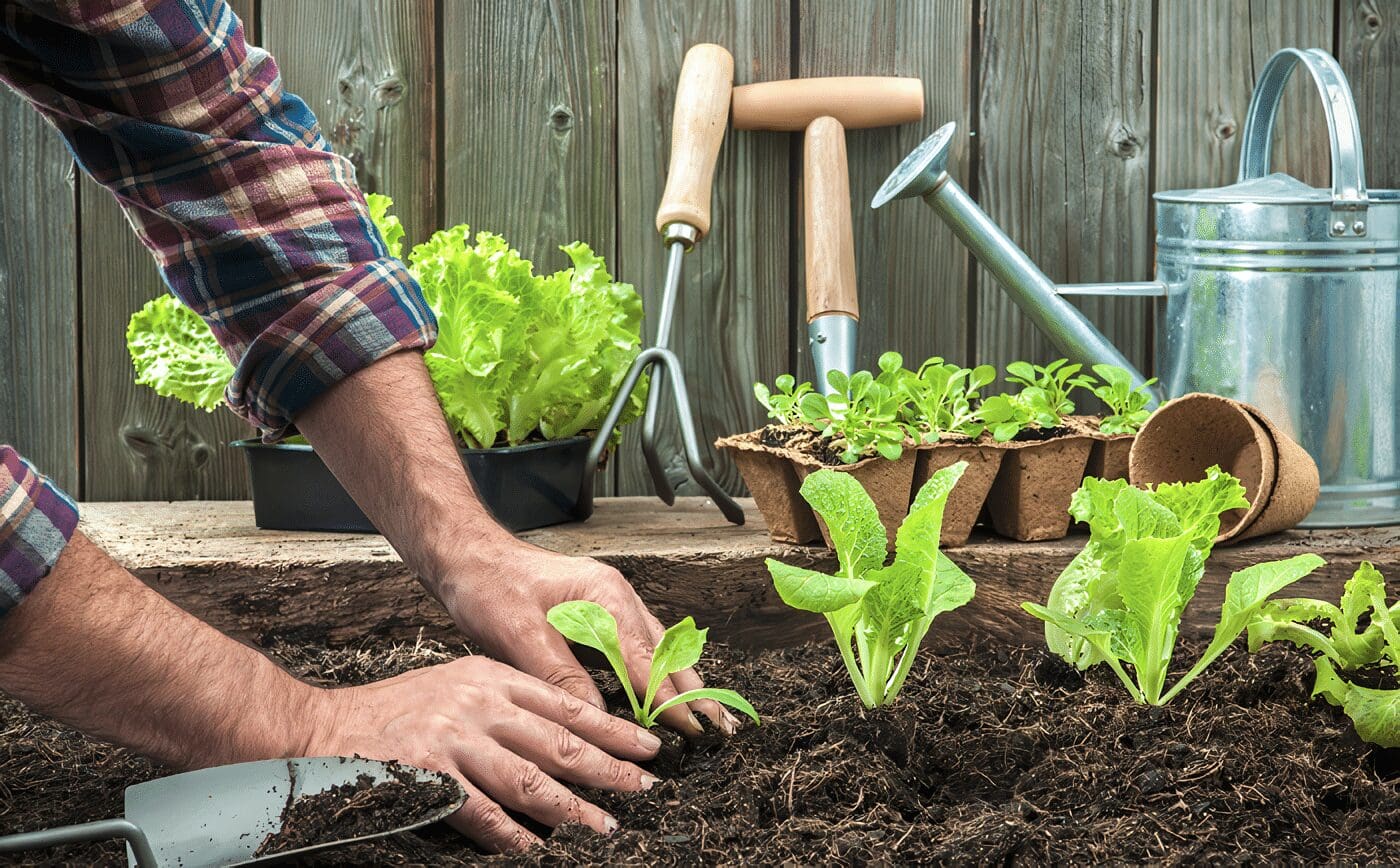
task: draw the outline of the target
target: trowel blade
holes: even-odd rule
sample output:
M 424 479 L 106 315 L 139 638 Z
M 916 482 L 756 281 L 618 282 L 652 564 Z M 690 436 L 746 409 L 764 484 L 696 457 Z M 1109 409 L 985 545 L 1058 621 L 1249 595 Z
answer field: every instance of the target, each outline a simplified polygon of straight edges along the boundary
M 378 837 L 422 826 L 450 815 L 466 800 L 465 790 L 457 801 L 407 825 L 358 838 L 322 842 L 313 846 L 254 859 L 254 853 L 266 836 L 281 829 L 283 809 L 290 799 L 317 793 L 342 784 L 354 784 L 363 773 L 378 783 L 398 780 L 389 763 L 358 758 L 319 757 L 258 761 L 199 770 L 134 785 L 125 791 L 125 817 L 144 831 L 160 865 L 188 868 L 250 864 Z M 412 772 L 425 784 L 441 781 L 435 773 L 400 765 L 393 769 Z M 128 865 L 138 864 L 128 847 Z

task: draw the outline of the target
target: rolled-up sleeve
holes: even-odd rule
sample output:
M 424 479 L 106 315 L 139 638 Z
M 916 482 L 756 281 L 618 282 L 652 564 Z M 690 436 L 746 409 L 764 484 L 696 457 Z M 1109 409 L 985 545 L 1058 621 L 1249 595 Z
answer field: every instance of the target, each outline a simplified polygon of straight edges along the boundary
M 0 445 L 0 619 L 20 602 L 54 566 L 77 526 L 78 511 L 72 500 L 9 446 Z
M 151 250 L 170 290 L 206 320 L 237 368 L 226 395 L 232 408 L 271 438 L 285 432 L 300 411 L 339 380 L 396 351 L 431 346 L 437 323 L 404 263 L 390 257 L 370 218 L 349 161 L 329 149 L 308 106 L 283 89 L 277 66 L 269 54 L 245 43 L 242 26 L 223 0 L 148 0 L 144 2 L 49 2 L 0 0 L 0 78 L 16 89 L 58 128 L 83 169 L 115 195 L 143 243 Z

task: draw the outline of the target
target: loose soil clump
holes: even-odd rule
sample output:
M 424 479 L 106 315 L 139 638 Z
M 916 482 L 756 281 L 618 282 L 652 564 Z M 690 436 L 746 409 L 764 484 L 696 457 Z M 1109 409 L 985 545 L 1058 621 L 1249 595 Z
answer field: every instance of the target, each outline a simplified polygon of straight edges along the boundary
M 457 801 L 460 792 L 451 778 L 438 772 L 437 782 L 421 782 L 415 773 L 396 764 L 391 764 L 388 771 L 394 780 L 377 782 L 369 774 L 360 774 L 354 783 L 341 784 L 317 793 L 303 795 L 293 799 L 291 789 L 280 817 L 281 829 L 266 836 L 253 854 L 258 857 L 300 849 L 335 840 L 346 840 L 375 835 L 426 821 Z M 294 781 L 296 771 L 289 765 Z
M 920 656 L 896 704 L 873 712 L 862 708 L 833 647 L 826 644 L 756 655 L 718 648 L 700 666 L 715 684 L 737 689 L 754 701 L 765 721 L 728 739 L 709 737 L 688 743 L 673 735 L 651 768 L 663 781 L 644 794 L 588 794 L 623 826 L 608 838 L 579 827 L 560 828 L 528 857 L 482 857 L 443 824 L 309 857 L 303 864 L 461 865 L 618 864 L 1040 864 L 1088 861 L 1204 863 L 1400 861 L 1400 787 L 1392 757 L 1358 742 L 1347 720 L 1321 701 L 1309 701 L 1313 667 L 1306 656 L 1280 644 L 1250 656 L 1238 645 L 1170 705 L 1156 709 L 1133 704 L 1109 671 L 1080 673 L 1038 648 L 1010 648 L 989 642 L 954 654 Z M 106 748 L 0 699 L 0 829 L 23 830 L 120 814 L 122 787 L 162 772 L 120 750 Z M 297 675 L 345 683 L 383 677 L 461 653 L 433 643 L 405 646 L 373 641 L 354 650 L 282 646 L 272 649 Z M 108 843 L 27 854 L 27 864 L 120 864 L 121 847 Z M 1178 659 L 1194 659 L 1201 649 L 1185 642 Z

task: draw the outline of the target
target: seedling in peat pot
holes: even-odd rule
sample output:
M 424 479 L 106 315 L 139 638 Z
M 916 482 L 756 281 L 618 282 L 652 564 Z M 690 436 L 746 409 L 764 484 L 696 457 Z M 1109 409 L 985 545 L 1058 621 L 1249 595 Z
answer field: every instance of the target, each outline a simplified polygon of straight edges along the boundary
M 797 385 L 795 379 L 791 374 L 781 374 L 776 380 L 772 391 L 762 382 L 754 384 L 753 390 L 755 397 L 766 410 L 769 418 L 783 425 L 788 425 L 800 421 L 798 406 L 803 397 L 813 391 L 812 383 L 806 382 Z
M 1100 420 L 1099 429 L 1103 434 L 1135 434 L 1147 420 L 1152 412 L 1146 408 L 1150 398 L 1147 388 L 1157 382 L 1156 378 L 1149 379 L 1141 387 L 1133 388 L 1131 375 L 1124 368 L 1103 364 L 1093 365 L 1093 370 L 1102 382 L 1090 389 L 1109 409 L 1111 413 Z
M 1249 625 L 1269 597 L 1323 565 L 1322 559 L 1312 554 L 1252 566 L 1235 573 L 1228 580 L 1219 623 L 1204 654 L 1170 689 L 1164 690 L 1183 611 L 1194 596 L 1215 539 L 1223 511 L 1248 507 L 1244 487 L 1233 477 L 1212 466 L 1204 481 L 1162 485 L 1151 491 L 1134 488 L 1124 480 L 1086 479 L 1072 501 L 1071 514 L 1090 525 L 1090 540 L 1056 581 L 1045 605 L 1022 603 L 1026 610 L 1045 622 L 1048 647 L 1081 669 L 1106 661 L 1136 701 L 1153 705 L 1165 704 L 1206 669 Z
M 824 614 L 833 632 L 839 651 L 861 701 L 869 708 L 893 703 L 901 689 L 920 644 L 936 616 L 968 603 L 976 590 L 973 581 L 938 549 L 943 514 L 948 496 L 968 465 L 958 462 L 935 473 L 920 490 L 897 533 L 894 561 L 886 566 L 887 536 L 873 501 L 857 480 L 845 473 L 821 469 L 805 479 L 800 492 L 827 524 L 840 566 L 836 574 L 827 574 L 769 559 L 767 565 L 781 599 L 792 608 Z
M 902 418 L 911 431 L 922 443 L 933 443 L 949 433 L 976 438 L 986 428 L 971 406 L 979 397 L 980 389 L 995 379 L 995 369 L 987 364 L 970 370 L 933 356 L 922 364 L 917 373 L 903 379 L 901 383 L 905 399 L 902 409 Z
M 689 616 L 666 630 L 654 651 L 645 695 L 640 703 L 632 685 L 622 652 L 615 618 L 603 607 L 590 601 L 576 600 L 558 604 L 549 610 L 546 618 L 566 639 L 602 652 L 622 684 L 637 721 L 648 728 L 655 726 L 661 713 L 674 706 L 700 699 L 711 699 L 742 712 L 758 723 L 759 717 L 751 704 L 735 691 L 715 688 L 698 688 L 681 693 L 653 707 L 660 684 L 670 675 L 693 666 L 699 661 L 709 629 L 697 629 L 694 620 Z
M 1306 598 L 1280 599 L 1267 603 L 1248 626 L 1249 650 L 1256 651 L 1265 641 L 1287 641 L 1314 654 L 1316 676 L 1312 696 L 1321 696 L 1350 717 L 1360 738 L 1386 748 L 1400 747 L 1400 689 L 1381 689 L 1359 685 L 1345 677 L 1345 672 L 1384 664 L 1400 677 L 1400 633 L 1395 622 L 1400 615 L 1400 603 L 1387 607 L 1384 577 L 1370 562 L 1363 562 L 1346 584 L 1339 605 Z M 1328 625 L 1326 633 L 1310 625 L 1314 622 Z
M 896 460 L 902 455 L 905 431 L 898 421 L 900 400 L 888 385 L 877 381 L 869 371 L 859 371 L 848 378 L 842 371 L 828 371 L 828 382 L 835 392 L 831 396 L 814 392 L 803 396 L 799 404 L 802 420 L 833 440 L 832 446 L 841 450 L 841 461 L 846 464 L 853 464 L 865 457 L 878 454 L 890 460 Z
M 1067 359 L 1061 358 L 1041 367 L 1024 361 L 1011 362 L 1007 367 L 1007 381 L 1024 385 L 1025 391 L 1038 390 L 1035 396 L 1035 413 L 1056 420 L 1052 422 L 1036 420 L 1044 427 L 1054 427 L 1061 424 L 1063 417 L 1074 412 L 1074 403 L 1069 397 L 1074 388 L 1093 386 L 1092 379 L 1079 373 L 1083 366 L 1079 364 L 1069 364 Z

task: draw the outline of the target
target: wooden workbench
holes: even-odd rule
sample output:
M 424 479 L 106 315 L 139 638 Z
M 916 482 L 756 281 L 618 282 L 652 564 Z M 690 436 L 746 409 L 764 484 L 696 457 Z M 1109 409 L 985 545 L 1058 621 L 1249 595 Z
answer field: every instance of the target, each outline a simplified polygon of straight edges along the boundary
M 449 635 L 451 623 L 408 573 L 384 538 L 374 535 L 263 531 L 253 527 L 251 503 L 239 501 L 156 503 L 90 503 L 82 506 L 83 529 L 143 580 L 185 608 L 229 632 L 252 640 L 275 633 L 333 642 L 349 642 L 366 633 Z M 751 500 L 742 500 L 749 522 L 740 528 L 727 524 L 708 500 L 688 497 L 669 509 L 652 497 L 601 499 L 590 521 L 527 532 L 524 538 L 553 550 L 598 558 L 619 568 L 666 624 L 690 613 L 717 638 L 749 647 L 789 644 L 822 634 L 826 626 L 819 618 L 788 610 L 775 595 L 763 561 L 770 557 L 819 569 L 834 569 L 834 559 L 826 550 L 772 543 Z M 1017 641 L 1039 641 L 1040 624 L 1019 609 L 1021 600 L 1043 600 L 1053 579 L 1086 541 L 1083 535 L 1053 542 L 1020 544 L 985 535 L 948 554 L 978 582 L 977 596 L 964 608 L 940 617 L 930 638 L 936 643 L 961 643 L 976 633 Z M 1400 527 L 1357 530 L 1295 531 L 1218 550 L 1184 623 L 1189 631 L 1207 630 L 1215 624 L 1228 573 L 1254 563 L 1314 550 L 1330 563 L 1291 591 L 1336 599 L 1358 561 L 1367 558 L 1400 583 Z

